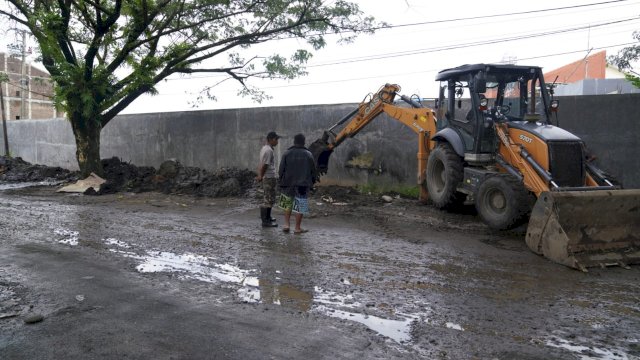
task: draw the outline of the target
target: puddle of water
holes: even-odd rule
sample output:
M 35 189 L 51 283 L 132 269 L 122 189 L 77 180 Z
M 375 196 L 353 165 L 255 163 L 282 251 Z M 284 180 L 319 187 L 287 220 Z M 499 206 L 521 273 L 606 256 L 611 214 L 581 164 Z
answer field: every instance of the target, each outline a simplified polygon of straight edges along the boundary
M 328 316 L 357 322 L 362 324 L 374 331 L 399 343 L 406 343 L 411 341 L 411 325 L 422 317 L 426 317 L 427 314 L 395 314 L 401 320 L 393 320 L 346 310 L 351 309 L 356 309 L 361 307 L 361 303 L 355 301 L 352 295 L 342 295 L 321 289 L 317 286 L 315 289 L 314 302 L 318 304 L 313 306 L 313 310 Z
M 460 325 L 451 322 L 447 322 L 445 325 L 447 328 L 462 331 L 464 331 L 464 328 Z
M 420 318 L 414 315 L 404 315 L 407 317 L 403 320 L 392 320 L 364 314 L 333 309 L 324 305 L 319 305 L 314 307 L 314 310 L 331 317 L 357 322 L 362 324 L 374 331 L 399 343 L 404 343 L 409 342 L 412 338 L 410 333 L 412 323 Z
M 61 239 L 57 241 L 60 243 L 69 245 L 74 246 L 78 245 L 79 232 L 78 231 L 74 231 L 62 228 L 59 228 L 54 230 L 54 234 L 64 237 Z
M 113 245 L 122 248 L 131 248 L 131 246 L 125 242 L 112 238 L 106 238 L 101 240 L 108 245 Z
M 361 323 L 374 331 L 399 343 L 406 343 L 411 341 L 411 325 L 427 314 L 396 314 L 398 321 L 360 313 L 355 310 L 361 308 L 362 304 L 356 301 L 352 295 L 342 295 L 316 287 L 311 291 L 305 291 L 288 284 L 280 284 L 278 280 L 274 282 L 254 276 L 249 275 L 256 270 L 244 270 L 234 265 L 228 264 L 219 264 L 211 261 L 208 257 L 187 253 L 182 255 L 169 252 L 153 251 L 147 251 L 145 255 L 139 255 L 132 252 L 119 249 L 110 249 L 112 252 L 142 261 L 136 268 L 140 272 L 146 273 L 163 272 L 171 272 L 178 273 L 181 279 L 193 279 L 212 283 L 217 282 L 233 283 L 239 285 L 237 292 L 239 299 L 249 303 L 267 303 L 285 306 L 302 311 L 313 311 L 332 317 Z M 125 242 L 112 238 L 102 239 L 106 244 L 127 249 L 132 247 Z M 275 274 L 281 274 L 281 270 L 277 270 Z M 461 330 L 459 325 L 453 324 Z
M 61 181 L 43 181 L 39 182 L 27 182 L 5 183 L 0 183 L 0 191 L 7 190 L 19 189 L 38 186 L 54 186 L 58 185 L 62 183 Z
M 611 350 L 592 346 L 573 345 L 570 341 L 559 338 L 553 338 L 555 339 L 545 341 L 545 345 L 552 347 L 564 349 L 577 354 L 580 360 L 630 360 L 631 358 L 625 352 L 618 349 Z
M 224 264 L 210 263 L 208 258 L 203 256 L 191 254 L 184 254 L 180 255 L 168 252 L 150 251 L 145 256 L 135 256 L 144 262 L 135 268 L 140 272 L 144 273 L 163 272 L 175 272 L 180 273 L 181 277 L 185 279 L 193 279 L 211 283 L 218 282 L 223 282 L 239 284 L 245 286 L 249 286 L 258 283 L 258 278 L 249 276 L 250 271 L 244 270 L 236 266 L 229 264 Z
M 313 302 L 313 293 L 296 287 L 290 284 L 284 283 L 285 284 L 280 283 L 280 279 L 276 277 L 275 281 L 261 278 L 258 279 L 257 289 L 260 297 L 259 299 L 261 303 L 273 304 L 283 306 L 305 312 L 311 310 Z

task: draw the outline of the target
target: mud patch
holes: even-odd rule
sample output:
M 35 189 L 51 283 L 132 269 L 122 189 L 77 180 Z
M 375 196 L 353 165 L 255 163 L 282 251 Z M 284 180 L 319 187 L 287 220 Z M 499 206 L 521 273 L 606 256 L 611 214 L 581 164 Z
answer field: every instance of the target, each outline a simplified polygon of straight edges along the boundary
M 54 234 L 58 237 L 57 241 L 62 244 L 73 246 L 77 246 L 79 239 L 79 232 L 63 228 L 59 228 L 54 230 Z
M 109 247 L 112 252 L 141 262 L 134 268 L 141 273 L 161 273 L 176 274 L 181 280 L 193 280 L 211 283 L 224 283 L 237 286 L 236 295 L 241 302 L 256 304 L 273 304 L 304 312 L 309 312 L 362 324 L 373 331 L 400 344 L 410 343 L 412 339 L 411 331 L 415 322 L 426 319 L 427 313 L 397 313 L 391 309 L 392 318 L 377 317 L 363 310 L 365 306 L 354 299 L 353 295 L 343 295 L 317 287 L 307 291 L 286 283 L 281 283 L 277 277 L 275 282 L 262 277 L 257 270 L 246 270 L 230 263 L 217 263 L 215 259 L 191 253 L 179 254 L 163 251 L 146 251 L 143 256 L 130 251 L 131 245 L 123 241 L 112 238 L 104 238 L 103 243 Z
M 19 294 L 24 291 L 19 284 L 0 280 L 0 321 L 20 316 L 23 311 L 23 299 Z
M 570 341 L 562 338 L 554 337 L 545 341 L 545 345 L 551 347 L 563 349 L 577 355 L 579 359 L 584 360 L 600 359 L 611 360 L 628 360 L 636 358 L 636 357 L 621 349 L 611 348 L 606 348 L 602 346 L 595 346 L 592 341 L 587 339 L 582 339 L 584 343 L 579 343 L 579 341 Z M 632 340 L 633 343 L 637 343 L 637 340 Z

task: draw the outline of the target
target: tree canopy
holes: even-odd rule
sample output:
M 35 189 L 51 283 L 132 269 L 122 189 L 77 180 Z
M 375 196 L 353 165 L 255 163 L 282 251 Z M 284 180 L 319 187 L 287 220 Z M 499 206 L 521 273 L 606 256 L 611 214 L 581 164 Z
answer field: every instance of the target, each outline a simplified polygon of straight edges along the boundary
M 617 53 L 619 54 L 609 57 L 609 61 L 614 65 L 618 67 L 621 71 L 625 71 L 627 73 L 625 75 L 626 79 L 632 82 L 634 86 L 640 88 L 640 74 L 639 74 L 633 70 L 633 63 L 640 60 L 640 43 L 624 48 Z M 633 34 L 633 38 L 640 41 L 640 31 L 635 31 Z
M 326 34 L 338 34 L 339 41 L 348 41 L 360 33 L 374 31 L 373 18 L 364 16 L 356 4 L 341 0 L 328 2 L 320 0 L 26 0 L 5 0 L 10 7 L 0 8 L 0 16 L 5 16 L 30 31 L 38 43 L 42 63 L 51 75 L 55 88 L 55 100 L 66 112 L 72 124 L 76 138 L 78 162 L 83 173 L 100 169 L 92 152 L 99 152 L 99 136 L 101 128 L 142 94 L 156 92 L 155 85 L 172 74 L 219 73 L 240 83 L 240 93 L 259 101 L 266 95 L 247 81 L 250 77 L 291 79 L 304 74 L 304 66 L 314 51 L 326 46 Z M 245 54 L 254 45 L 286 38 L 302 38 L 308 45 L 289 54 Z M 211 87 L 205 90 L 205 96 L 216 98 Z M 92 157 L 87 169 L 83 168 L 88 156 Z M 88 150 L 82 148 L 94 146 L 97 140 L 98 149 Z M 80 142 L 81 137 L 94 143 Z

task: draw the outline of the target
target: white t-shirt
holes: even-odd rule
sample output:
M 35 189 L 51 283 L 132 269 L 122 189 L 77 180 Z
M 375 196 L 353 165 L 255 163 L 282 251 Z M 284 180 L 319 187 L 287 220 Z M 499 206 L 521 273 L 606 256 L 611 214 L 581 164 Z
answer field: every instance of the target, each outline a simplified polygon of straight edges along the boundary
M 276 178 L 275 161 L 275 157 L 273 149 L 270 145 L 266 144 L 262 148 L 260 152 L 260 163 L 259 167 L 261 168 L 266 163 L 268 166 L 264 174 L 264 178 Z

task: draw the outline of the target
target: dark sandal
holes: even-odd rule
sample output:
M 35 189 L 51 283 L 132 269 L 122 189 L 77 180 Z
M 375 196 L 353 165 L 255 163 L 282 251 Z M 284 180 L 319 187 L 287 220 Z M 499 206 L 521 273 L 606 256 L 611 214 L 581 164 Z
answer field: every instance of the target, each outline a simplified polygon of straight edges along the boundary
M 308 232 L 310 230 L 304 229 L 299 230 L 301 231 L 294 231 L 294 234 L 300 234 Z
M 291 228 L 282 228 L 282 231 L 285 233 L 289 233 L 290 229 Z

